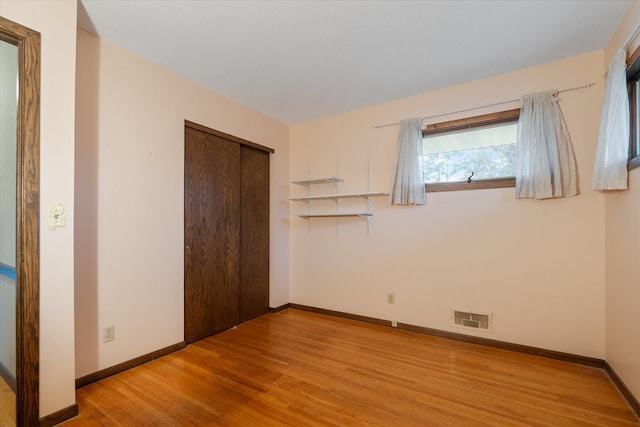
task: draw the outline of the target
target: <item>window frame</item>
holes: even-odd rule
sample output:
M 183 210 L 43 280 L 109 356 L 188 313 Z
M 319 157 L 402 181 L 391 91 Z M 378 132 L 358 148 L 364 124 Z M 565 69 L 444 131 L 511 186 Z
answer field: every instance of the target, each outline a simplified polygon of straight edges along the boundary
M 631 170 L 640 166 L 640 153 L 638 147 L 638 140 L 639 120 L 638 113 L 640 113 L 638 106 L 639 97 L 638 96 L 638 87 L 640 84 L 640 45 L 627 60 L 627 71 L 626 75 L 627 81 L 627 87 L 629 99 L 630 128 L 629 141 L 629 151 L 627 169 Z
M 500 124 L 503 123 L 518 122 L 520 114 L 520 108 L 513 109 L 443 122 L 429 124 L 423 127 L 422 132 L 423 137 L 433 135 L 461 130 Z M 516 187 L 516 182 L 515 177 L 505 177 L 501 178 L 477 180 L 469 182 L 465 181 L 425 184 L 426 192 L 432 192 L 455 191 L 500 188 Z

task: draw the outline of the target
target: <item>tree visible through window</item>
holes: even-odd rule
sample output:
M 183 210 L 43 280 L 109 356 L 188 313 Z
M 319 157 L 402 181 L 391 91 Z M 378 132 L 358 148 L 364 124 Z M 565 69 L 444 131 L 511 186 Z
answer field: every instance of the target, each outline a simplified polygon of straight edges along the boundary
M 508 111 L 427 126 L 423 133 L 423 170 L 427 191 L 436 191 L 511 186 L 515 185 L 517 125 L 519 110 Z M 472 183 L 477 185 L 469 186 L 438 185 L 451 183 L 464 184 Z

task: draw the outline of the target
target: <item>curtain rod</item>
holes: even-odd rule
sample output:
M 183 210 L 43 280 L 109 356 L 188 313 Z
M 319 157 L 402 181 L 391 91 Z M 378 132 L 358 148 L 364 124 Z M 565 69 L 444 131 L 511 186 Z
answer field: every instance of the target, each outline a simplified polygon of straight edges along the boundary
M 636 37 L 640 31 L 640 23 L 638 23 L 628 37 L 622 47 L 622 48 L 626 50 L 629 46 L 630 44 Z
M 492 103 L 461 109 L 449 111 L 432 115 L 426 116 L 421 117 L 422 120 L 432 118 L 463 112 L 484 108 L 518 101 L 521 99 L 519 98 L 514 98 L 512 99 L 504 100 Z M 595 85 L 596 83 L 592 82 L 583 85 L 561 89 L 557 92 L 564 92 L 571 91 L 579 89 L 587 88 Z M 374 128 L 380 128 L 392 126 L 400 124 L 400 122 L 394 122 L 381 125 L 374 126 Z

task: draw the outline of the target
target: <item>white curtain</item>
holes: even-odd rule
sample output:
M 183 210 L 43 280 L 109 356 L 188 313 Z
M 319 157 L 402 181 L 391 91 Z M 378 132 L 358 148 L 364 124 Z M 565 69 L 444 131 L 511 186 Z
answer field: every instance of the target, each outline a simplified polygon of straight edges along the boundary
M 609 65 L 605 89 L 605 96 L 602 109 L 592 184 L 593 190 L 622 190 L 627 189 L 627 166 L 629 143 L 629 104 L 626 80 L 626 52 L 623 48 L 614 55 Z
M 569 197 L 578 194 L 576 164 L 570 137 L 558 103 L 557 90 L 522 96 L 521 101 L 521 109 L 518 127 L 516 179 L 516 198 L 534 198 L 539 199 Z
M 389 203 L 393 205 L 420 205 L 424 204 L 426 199 L 424 178 L 423 177 L 421 160 L 422 154 L 422 118 L 415 118 L 400 121 L 400 131 L 395 151 L 389 199 Z

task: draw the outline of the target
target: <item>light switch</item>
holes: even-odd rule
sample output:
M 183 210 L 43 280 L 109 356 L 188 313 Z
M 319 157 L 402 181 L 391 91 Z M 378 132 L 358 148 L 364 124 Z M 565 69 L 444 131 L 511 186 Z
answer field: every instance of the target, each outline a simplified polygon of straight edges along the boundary
M 59 227 L 63 227 L 66 226 L 66 206 L 62 201 L 57 203 L 49 206 L 48 211 L 47 222 L 49 230 L 54 230 Z

